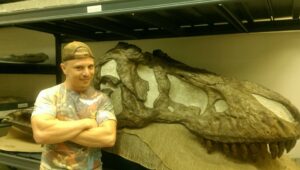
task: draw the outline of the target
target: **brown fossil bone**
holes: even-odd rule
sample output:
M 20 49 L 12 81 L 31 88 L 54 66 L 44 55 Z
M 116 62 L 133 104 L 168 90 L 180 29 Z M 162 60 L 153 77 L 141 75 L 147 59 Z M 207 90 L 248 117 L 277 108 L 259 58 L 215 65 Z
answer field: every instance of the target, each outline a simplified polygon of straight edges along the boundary
M 20 55 L 18 55 L 12 54 L 8 56 L 4 56 L 0 57 L 0 62 L 4 61 L 5 62 L 10 62 L 27 63 L 40 63 L 45 61 L 49 59 L 49 56 L 46 54 L 42 52 L 38 53 L 31 53 Z
M 152 53 L 144 52 L 139 48 L 134 45 L 123 43 L 119 43 L 116 47 L 108 51 L 103 57 L 97 58 L 96 74 L 94 83 L 95 87 L 109 93 L 112 99 L 118 119 L 118 126 L 120 129 L 125 128 L 140 128 L 156 122 L 160 123 L 177 124 L 183 125 L 192 133 L 198 137 L 210 153 L 216 149 L 222 150 L 226 154 L 236 157 L 248 158 L 249 157 L 266 155 L 273 158 L 281 157 L 284 151 L 289 152 L 295 145 L 300 133 L 300 125 L 299 127 L 300 116 L 299 112 L 290 102 L 279 94 L 255 83 L 239 80 L 218 75 L 214 73 L 201 69 L 193 68 L 174 60 L 160 50 L 156 50 Z
M 32 131 L 31 123 L 30 122 L 31 114 L 33 110 L 33 107 L 28 107 L 30 108 L 23 109 L 19 109 L 5 116 L 1 121 L 3 123 L 9 123 L 15 128 L 19 130 L 20 132 L 29 136 L 32 136 L 33 132 Z

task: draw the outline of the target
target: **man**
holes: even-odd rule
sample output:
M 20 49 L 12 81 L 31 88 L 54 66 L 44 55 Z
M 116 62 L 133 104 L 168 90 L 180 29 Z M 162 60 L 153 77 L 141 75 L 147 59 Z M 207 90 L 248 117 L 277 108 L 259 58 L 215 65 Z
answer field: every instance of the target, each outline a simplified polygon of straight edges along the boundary
M 35 142 L 43 144 L 43 149 L 40 168 L 41 170 L 64 169 L 85 170 L 102 169 L 101 154 L 100 148 L 113 146 L 116 139 L 116 119 L 110 99 L 104 94 L 94 89 L 91 85 L 95 70 L 94 65 L 94 55 L 88 46 L 81 42 L 75 41 L 68 44 L 63 48 L 61 68 L 66 78 L 63 83 L 41 91 L 36 100 L 34 110 L 32 114 L 31 121 Z

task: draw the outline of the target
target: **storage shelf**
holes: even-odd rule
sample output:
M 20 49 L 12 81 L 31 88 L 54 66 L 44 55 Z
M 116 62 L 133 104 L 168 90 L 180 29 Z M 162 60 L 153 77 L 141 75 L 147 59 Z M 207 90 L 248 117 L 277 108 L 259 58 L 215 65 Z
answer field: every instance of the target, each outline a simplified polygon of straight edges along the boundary
M 28 170 L 35 170 L 39 169 L 40 164 L 40 160 L 39 159 L 35 159 L 32 157 L 39 157 L 40 159 L 40 153 L 20 153 L 10 152 L 0 151 L 0 163 L 8 166 L 16 168 L 20 168 Z
M 30 64 L 14 64 L 0 63 L 0 73 L 4 73 L 19 74 L 56 74 L 56 66 L 54 65 L 48 65 Z
M 70 5 L 61 7 L 53 8 L 30 9 L 11 13 L 6 13 L 0 14 L 0 27 L 13 26 L 35 30 L 50 33 L 61 37 L 62 42 L 72 41 L 70 40 L 93 41 L 123 40 L 174 37 L 179 37 L 222 34 L 235 33 L 242 33 L 272 31 L 287 30 L 300 30 L 299 14 L 300 8 L 300 1 L 277 1 L 271 0 L 266 3 L 260 0 L 155 0 L 112 0 L 99 3 Z
M 62 8 L 47 8 L 35 10 L 24 11 L 20 11 L 13 13 L 9 13 L 0 15 L 0 25 L 6 25 L 24 23 L 28 23 L 42 21 L 58 20 L 62 19 L 81 18 L 97 16 L 115 14 L 129 13 L 141 11 L 149 11 L 161 9 L 175 8 L 188 6 L 192 6 L 201 4 L 216 3 L 220 3 L 225 0 L 163 0 L 165 1 L 157 0 L 129 0 L 127 1 L 111 1 L 104 3 L 98 3 L 85 5 L 85 4 L 81 5 L 61 7 Z M 95 10 L 88 10 L 93 8 Z

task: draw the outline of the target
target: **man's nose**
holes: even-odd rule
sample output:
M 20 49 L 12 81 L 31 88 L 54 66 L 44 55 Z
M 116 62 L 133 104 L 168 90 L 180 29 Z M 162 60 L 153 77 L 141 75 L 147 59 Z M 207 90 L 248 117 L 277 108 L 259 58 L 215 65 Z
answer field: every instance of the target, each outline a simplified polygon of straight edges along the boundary
M 90 72 L 88 68 L 84 68 L 83 71 L 83 75 L 89 75 L 90 73 Z

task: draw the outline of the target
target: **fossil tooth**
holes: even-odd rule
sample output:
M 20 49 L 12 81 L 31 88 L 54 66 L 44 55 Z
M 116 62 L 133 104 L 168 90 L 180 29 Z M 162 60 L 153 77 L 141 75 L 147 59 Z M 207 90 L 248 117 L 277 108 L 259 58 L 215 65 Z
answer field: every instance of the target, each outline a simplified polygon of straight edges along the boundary
M 227 143 L 223 143 L 223 150 L 226 155 L 229 155 L 230 153 L 230 147 Z
M 247 145 L 242 143 L 240 146 L 241 151 L 241 155 L 243 159 L 246 159 L 248 156 L 248 150 Z
M 278 155 L 276 156 L 281 157 L 284 152 L 285 146 L 284 142 L 278 142 L 278 147 L 279 151 L 278 149 Z
M 296 142 L 296 140 L 290 140 L 286 142 L 285 141 L 285 146 L 287 153 L 295 146 Z
M 259 152 L 259 148 L 260 146 L 254 143 L 252 143 L 249 145 L 250 153 L 255 155 Z
M 267 143 L 260 143 L 259 146 L 259 155 L 260 153 L 261 157 L 265 157 L 265 158 L 270 156 L 270 154 L 268 148 L 269 148 Z
M 207 149 L 208 154 L 209 153 L 212 153 L 214 149 L 213 142 L 210 140 L 206 140 L 205 144 Z
M 279 152 L 279 149 L 277 143 L 270 143 L 269 146 L 269 150 L 271 154 L 272 159 L 275 159 L 277 156 Z
M 198 137 L 200 143 L 203 144 L 204 144 L 205 140 L 204 138 L 200 137 Z
M 256 161 L 258 158 L 258 156 L 261 157 L 264 155 L 263 148 L 262 150 L 263 147 L 261 143 L 250 143 L 248 146 L 249 151 L 248 156 L 248 158 L 253 159 L 251 160 Z
M 237 144 L 233 143 L 231 146 L 232 155 L 235 157 L 239 156 L 238 155 L 238 148 Z

